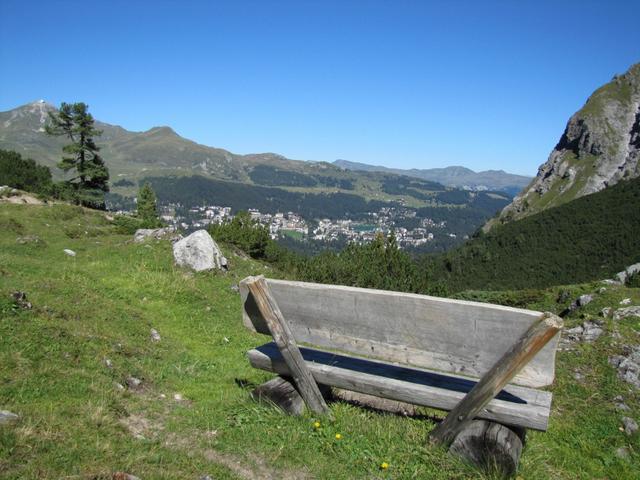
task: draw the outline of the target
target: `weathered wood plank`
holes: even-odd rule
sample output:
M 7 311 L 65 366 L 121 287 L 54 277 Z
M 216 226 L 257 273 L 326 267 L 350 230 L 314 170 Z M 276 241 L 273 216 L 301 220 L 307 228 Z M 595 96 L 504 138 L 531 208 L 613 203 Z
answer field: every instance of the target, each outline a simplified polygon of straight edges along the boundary
M 329 414 L 329 409 L 313 377 L 309 371 L 299 350 L 294 335 L 291 331 L 288 324 L 271 292 L 269 287 L 263 276 L 246 278 L 244 284 L 250 291 L 259 311 L 266 322 L 270 333 L 289 368 L 290 373 L 300 394 L 311 411 L 318 414 Z
M 310 371 L 318 383 L 344 389 L 419 405 L 449 410 L 455 407 L 476 384 L 474 380 L 456 375 L 404 367 L 384 362 L 342 355 L 300 346 L 300 351 Z M 492 420 L 511 425 L 541 430 L 547 430 L 552 395 L 548 392 L 508 384 L 477 416 L 481 418 Z M 252 367 L 289 376 L 289 370 L 276 345 L 271 342 L 246 353 Z
M 257 387 L 251 393 L 252 397 L 256 400 L 260 401 L 265 400 L 272 403 L 277 406 L 285 412 L 291 415 L 303 415 L 305 403 L 303 399 L 292 383 L 288 380 L 282 377 L 276 377 Z
M 269 279 L 268 284 L 297 341 L 331 349 L 336 349 L 362 356 L 369 356 L 424 368 L 478 377 L 484 375 L 542 313 L 538 312 L 494 305 L 405 293 Z M 516 384 L 535 387 L 547 386 L 554 381 L 556 337 L 512 380 Z M 240 287 L 244 307 L 243 315 L 245 326 L 260 333 L 269 334 L 268 328 L 242 281 Z
M 559 317 L 547 313 L 531 326 L 503 357 L 491 368 L 465 397 L 431 433 L 430 438 L 431 442 L 448 445 L 455 439 L 456 435 L 462 431 L 507 384 L 529 360 L 539 352 L 562 328 L 562 321 Z
M 455 439 L 450 448 L 449 452 L 462 458 L 485 470 L 493 477 L 509 478 L 516 472 L 523 446 L 521 439 L 515 432 L 503 425 L 482 420 L 473 420 Z

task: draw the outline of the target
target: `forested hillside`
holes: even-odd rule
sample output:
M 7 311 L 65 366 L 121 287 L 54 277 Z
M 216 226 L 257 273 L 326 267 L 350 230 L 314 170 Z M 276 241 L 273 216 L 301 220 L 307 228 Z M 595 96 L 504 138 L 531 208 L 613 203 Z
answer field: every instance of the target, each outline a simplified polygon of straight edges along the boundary
M 439 257 L 431 258 L 423 262 L 433 269 L 435 278 L 442 280 L 452 292 L 467 289 L 513 289 L 541 287 L 605 278 L 622 269 L 627 265 L 640 261 L 640 179 L 633 179 L 557 207 L 523 219 L 494 228 L 487 234 L 482 233 L 462 246 Z

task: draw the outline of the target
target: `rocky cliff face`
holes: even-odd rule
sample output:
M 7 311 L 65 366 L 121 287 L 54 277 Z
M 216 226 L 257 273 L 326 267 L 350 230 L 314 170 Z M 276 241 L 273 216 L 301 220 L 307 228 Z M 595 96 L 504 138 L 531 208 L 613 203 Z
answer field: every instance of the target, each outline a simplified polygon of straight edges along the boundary
M 631 67 L 625 74 L 614 77 L 612 81 L 595 91 L 581 110 L 572 116 L 559 142 L 551 153 L 547 162 L 540 166 L 536 177 L 501 213 L 499 217 L 487 224 L 485 230 L 498 223 L 502 223 L 521 218 L 601 190 L 622 180 L 640 176 L 640 168 L 638 164 L 640 157 L 640 63 Z

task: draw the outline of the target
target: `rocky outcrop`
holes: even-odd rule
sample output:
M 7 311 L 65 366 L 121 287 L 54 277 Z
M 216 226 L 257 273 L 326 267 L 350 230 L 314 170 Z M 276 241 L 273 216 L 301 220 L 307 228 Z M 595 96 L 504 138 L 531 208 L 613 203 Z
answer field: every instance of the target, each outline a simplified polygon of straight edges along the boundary
M 176 263 L 180 266 L 186 267 L 196 271 L 202 271 L 214 269 L 227 269 L 227 260 L 222 253 L 218 246 L 206 230 L 198 230 L 185 238 L 177 242 L 173 246 L 173 252 Z
M 601 190 L 622 180 L 640 176 L 640 168 L 638 164 L 640 157 L 640 64 L 635 64 L 624 74 L 616 77 L 610 82 L 594 92 L 583 108 L 571 117 L 561 138 L 546 163 L 540 166 L 536 178 L 503 210 L 498 218 L 486 225 L 485 231 L 495 224 L 508 222 Z
M 176 231 L 175 227 L 163 227 L 165 228 L 147 229 L 139 229 L 135 231 L 134 238 L 134 242 L 138 243 L 142 243 L 146 240 L 151 239 L 159 240 L 164 238 L 168 238 L 172 240 L 178 240 L 182 237 Z

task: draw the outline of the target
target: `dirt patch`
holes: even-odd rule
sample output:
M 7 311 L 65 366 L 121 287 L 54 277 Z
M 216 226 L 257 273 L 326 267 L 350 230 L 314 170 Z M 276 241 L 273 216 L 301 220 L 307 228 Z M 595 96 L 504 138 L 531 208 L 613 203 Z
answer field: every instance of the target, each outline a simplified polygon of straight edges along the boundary
M 139 414 L 133 414 L 125 418 L 120 419 L 120 423 L 129 431 L 134 438 L 139 439 L 152 439 L 156 437 L 160 431 L 162 431 L 164 427 L 160 423 L 154 422 Z
M 203 454 L 207 460 L 220 464 L 228 468 L 234 473 L 244 479 L 249 480 L 278 480 L 282 479 L 297 480 L 304 480 L 312 478 L 305 472 L 286 470 L 277 470 L 267 465 L 264 459 L 255 455 L 251 455 L 250 459 L 253 465 L 249 466 L 238 458 L 230 454 L 226 454 L 212 450 L 206 450 Z

